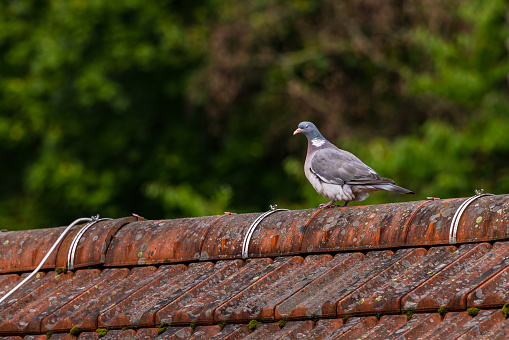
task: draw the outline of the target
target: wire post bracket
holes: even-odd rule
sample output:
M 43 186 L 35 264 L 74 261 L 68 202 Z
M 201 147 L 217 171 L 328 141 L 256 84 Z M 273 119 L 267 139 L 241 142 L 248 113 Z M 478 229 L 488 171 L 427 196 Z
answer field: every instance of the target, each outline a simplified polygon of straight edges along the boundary
M 79 241 L 84 234 L 90 227 L 98 222 L 106 220 L 113 220 L 110 218 L 100 218 L 99 214 L 91 217 L 90 221 L 84 226 L 83 226 L 73 239 L 71 243 L 71 245 L 68 252 L 67 269 L 72 270 L 74 269 L 74 262 L 75 254 Z
M 248 250 L 250 241 L 253 234 L 256 228 L 261 222 L 264 219 L 268 216 L 279 211 L 291 211 L 288 209 L 277 209 L 277 204 L 273 205 L 270 205 L 270 210 L 262 214 L 252 223 L 247 232 L 243 242 L 242 251 L 242 259 L 247 259 L 248 257 Z
M 457 210 L 452 219 L 450 228 L 449 239 L 449 244 L 456 244 L 457 238 L 457 231 L 460 219 L 462 215 L 466 209 L 472 202 L 481 197 L 486 196 L 493 196 L 494 194 L 487 193 L 486 195 L 483 188 L 479 190 L 475 190 L 475 195 L 469 198 L 462 203 Z
M 98 215 L 88 218 L 81 218 L 77 219 L 66 228 L 58 238 L 49 250 L 45 256 L 39 264 L 34 270 L 34 271 L 27 276 L 18 284 L 2 297 L 0 299 L 0 304 L 3 302 L 18 289 L 34 276 L 38 272 L 54 250 L 60 243 L 72 227 L 73 227 L 79 223 L 84 222 L 88 222 L 82 230 L 89 227 L 97 222 L 104 220 L 111 220 L 110 218 L 106 218 L 100 219 Z M 73 242 L 78 238 L 76 236 Z

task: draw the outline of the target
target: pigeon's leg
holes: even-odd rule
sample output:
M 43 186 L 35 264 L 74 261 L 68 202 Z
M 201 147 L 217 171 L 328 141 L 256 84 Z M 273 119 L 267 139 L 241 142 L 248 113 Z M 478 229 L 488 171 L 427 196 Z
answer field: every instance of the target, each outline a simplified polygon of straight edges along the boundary
M 325 203 L 319 205 L 319 207 L 320 209 L 329 208 L 333 206 L 336 201 L 332 200 L 331 201 L 325 204 Z
M 345 201 L 343 205 L 340 206 L 342 207 L 346 207 L 347 205 L 350 201 Z

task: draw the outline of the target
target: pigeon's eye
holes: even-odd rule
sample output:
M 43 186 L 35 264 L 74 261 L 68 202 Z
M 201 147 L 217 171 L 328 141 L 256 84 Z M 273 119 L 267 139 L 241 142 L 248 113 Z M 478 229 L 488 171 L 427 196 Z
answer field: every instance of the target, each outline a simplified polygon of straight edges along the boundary
M 305 128 L 308 128 L 309 126 L 310 125 L 306 125 Z

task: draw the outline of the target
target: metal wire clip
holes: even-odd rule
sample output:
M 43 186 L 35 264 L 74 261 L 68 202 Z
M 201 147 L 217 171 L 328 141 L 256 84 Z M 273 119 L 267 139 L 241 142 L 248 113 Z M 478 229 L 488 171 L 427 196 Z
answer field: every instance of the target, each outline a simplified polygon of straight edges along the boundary
M 90 227 L 98 222 L 106 220 L 113 220 L 110 218 L 100 218 L 99 214 L 91 217 L 91 219 L 86 225 L 82 227 L 73 239 L 71 243 L 71 245 L 68 252 L 67 269 L 72 270 L 74 269 L 74 262 L 75 254 L 79 241 L 84 234 Z
M 60 243 L 61 241 L 72 227 L 79 223 L 84 222 L 90 222 L 86 226 L 93 224 L 101 220 L 106 220 L 104 219 L 99 219 L 99 215 L 88 218 L 81 218 L 77 219 L 66 228 L 58 238 L 49 250 L 45 256 L 36 268 L 19 283 L 6 294 L 0 298 L 0 303 L 4 302 L 4 301 L 18 289 L 34 276 L 41 268 L 45 262 L 51 254 Z
M 248 251 L 250 240 L 256 228 L 260 223 L 263 219 L 272 214 L 279 211 L 289 211 L 289 209 L 277 209 L 277 204 L 273 205 L 270 205 L 270 210 L 262 214 L 252 223 L 247 232 L 243 242 L 242 251 L 242 258 L 247 260 L 248 256 Z
M 488 193 L 484 195 L 484 188 L 479 190 L 475 190 L 475 195 L 469 198 L 463 202 L 457 210 L 451 222 L 449 237 L 449 244 L 455 244 L 457 240 L 457 230 L 461 216 L 468 206 L 475 200 L 481 197 L 486 196 L 492 196 L 493 194 Z

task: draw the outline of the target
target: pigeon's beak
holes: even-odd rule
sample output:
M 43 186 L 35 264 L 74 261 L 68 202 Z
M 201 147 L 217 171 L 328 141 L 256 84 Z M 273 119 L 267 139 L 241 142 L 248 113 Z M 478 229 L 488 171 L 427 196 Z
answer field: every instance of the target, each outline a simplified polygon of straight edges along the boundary
M 293 132 L 293 135 L 295 135 L 301 132 L 301 130 L 302 129 L 298 128 Z

